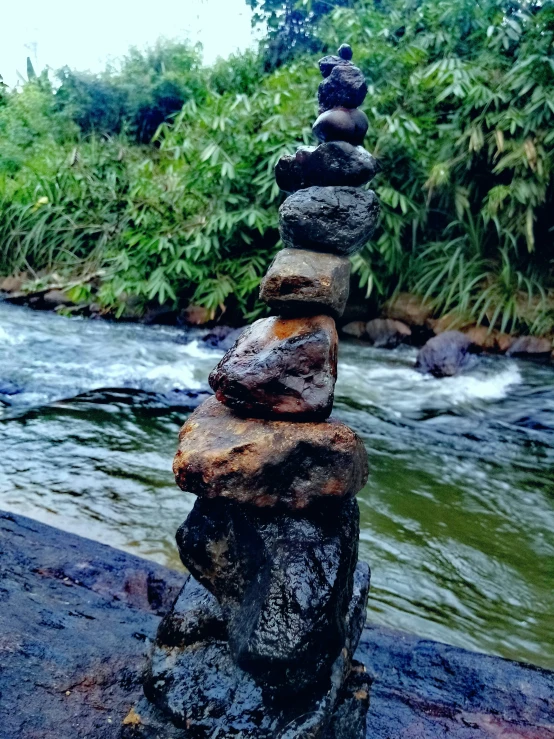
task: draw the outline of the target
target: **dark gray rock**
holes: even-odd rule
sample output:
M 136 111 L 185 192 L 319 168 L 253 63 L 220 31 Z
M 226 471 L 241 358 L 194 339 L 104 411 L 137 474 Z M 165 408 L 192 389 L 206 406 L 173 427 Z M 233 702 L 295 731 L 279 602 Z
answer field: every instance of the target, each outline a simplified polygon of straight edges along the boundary
M 184 583 L 184 575 L 132 555 L 14 514 L 0 512 L 0 593 L 2 601 L 0 612 L 0 722 L 2 739 L 118 739 L 123 735 L 130 738 L 162 736 L 166 739 L 191 739 L 187 730 L 174 727 L 164 714 L 143 699 L 141 679 L 158 625 Z M 365 627 L 355 658 L 367 666 L 366 680 L 373 678 L 367 726 L 367 739 L 414 737 L 426 739 L 497 739 L 500 735 L 533 739 L 554 739 L 554 672 L 457 648 L 379 626 Z M 340 735 L 324 739 L 354 739 Z M 358 685 L 353 693 L 367 688 Z
M 371 237 L 375 229 L 380 209 L 378 200 L 374 192 L 351 187 L 311 187 L 297 192 L 289 196 L 281 206 L 279 212 L 279 221 L 281 237 L 286 247 L 307 249 L 338 254 L 344 256 L 351 255 L 363 247 Z
M 235 328 L 228 326 L 215 326 L 211 331 L 204 336 L 202 340 L 210 347 L 227 351 L 234 345 L 244 329 L 244 327 Z
M 338 52 L 339 57 L 345 60 L 351 60 L 353 56 L 353 51 L 350 45 L 345 43 L 339 47 Z
M 353 66 L 352 62 L 348 59 L 343 59 L 342 57 L 335 55 L 328 55 L 319 60 L 319 66 L 321 73 L 324 78 L 328 77 L 336 66 Z
M 361 186 L 369 182 L 375 176 L 379 169 L 379 165 L 372 155 L 361 146 L 354 146 L 344 141 L 333 141 L 314 147 L 300 147 L 295 155 L 284 155 L 278 162 L 275 169 L 276 180 L 279 187 L 286 192 L 291 192 L 313 186 Z
M 318 96 L 320 113 L 335 108 L 358 108 L 363 102 L 367 94 L 367 86 L 365 78 L 360 69 L 353 65 L 335 65 L 330 74 L 319 84 Z
M 470 338 L 458 331 L 446 331 L 430 339 L 419 352 L 416 361 L 416 369 L 439 378 L 453 376 L 472 365 L 472 357 L 469 352 L 473 345 Z
M 340 317 L 344 311 L 349 293 L 351 264 L 347 258 L 303 249 L 283 249 L 277 255 L 270 266 L 260 286 L 260 297 L 276 312 L 284 316 L 293 316 L 326 313 L 336 318 Z
M 236 664 L 282 696 L 287 692 L 316 694 L 321 683 L 329 679 L 331 667 L 344 645 L 352 653 L 356 646 L 365 620 L 365 606 L 352 605 L 353 579 L 357 558 L 359 510 L 355 500 L 315 506 L 300 516 L 284 512 L 264 511 L 221 499 L 214 501 L 199 500 L 176 536 L 181 560 L 189 570 L 217 599 L 227 619 L 230 651 Z M 350 634 L 344 630 L 350 606 Z
M 270 317 L 258 320 L 244 331 L 232 349 L 228 352 L 209 375 L 209 382 L 219 401 L 244 415 L 266 418 L 289 418 L 295 420 L 323 420 L 331 414 L 337 370 L 338 337 L 334 320 L 326 315 L 295 318 Z
M 358 109 L 352 109 L 341 107 L 337 107 L 322 113 L 316 120 L 312 128 L 314 136 L 321 142 L 338 141 L 345 141 L 355 146 L 362 145 L 369 126 L 369 122 L 366 114 Z
M 385 348 L 393 348 L 406 341 L 410 338 L 412 333 L 409 327 L 402 322 L 391 319 L 378 319 L 367 322 L 366 327 L 366 334 L 374 346 Z
M 300 423 L 252 418 L 246 421 L 214 398 L 209 398 L 193 413 L 181 429 L 179 447 L 172 467 L 179 487 L 200 497 L 213 498 L 221 497 L 261 507 L 284 507 L 294 510 L 306 509 L 316 499 L 350 498 L 357 494 L 366 483 L 368 475 L 367 453 L 361 439 L 346 425 L 334 419 L 318 422 Z

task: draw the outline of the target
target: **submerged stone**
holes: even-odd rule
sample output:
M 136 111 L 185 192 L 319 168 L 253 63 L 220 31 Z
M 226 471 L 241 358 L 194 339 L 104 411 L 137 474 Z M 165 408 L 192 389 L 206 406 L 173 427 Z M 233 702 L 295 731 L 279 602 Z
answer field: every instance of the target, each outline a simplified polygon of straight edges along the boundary
M 288 197 L 281 206 L 279 212 L 279 222 L 281 238 L 286 247 L 308 249 L 348 256 L 362 248 L 372 236 L 376 225 L 379 213 L 379 202 L 374 192 L 351 187 L 311 187 L 297 192 Z
M 369 126 L 369 122 L 366 114 L 357 109 L 352 109 L 341 107 L 336 107 L 322 113 L 316 120 L 313 126 L 312 130 L 316 138 L 321 142 L 338 141 L 345 141 L 356 146 L 362 144 Z
M 337 360 L 338 338 L 334 321 L 330 316 L 317 316 L 288 319 L 273 317 L 258 320 L 241 334 L 234 347 L 229 350 L 210 375 L 209 382 L 219 401 L 242 413 L 265 417 L 292 417 L 300 419 L 323 419 L 329 416 L 332 410 L 334 389 L 337 373 Z
M 360 69 L 353 65 L 344 65 L 336 64 L 330 74 L 320 83 L 318 93 L 320 113 L 334 108 L 357 108 L 363 103 L 368 90 L 365 78 Z
M 303 423 L 240 418 L 214 398 L 209 398 L 191 415 L 181 430 L 179 447 L 173 466 L 177 484 L 184 490 L 206 498 L 223 497 L 263 507 L 281 505 L 294 509 L 303 509 L 317 498 L 352 497 L 364 486 L 368 475 L 367 453 L 361 440 L 350 428 L 333 419 L 322 422 Z
M 377 173 L 379 165 L 372 155 L 361 146 L 354 146 L 344 141 L 331 141 L 315 147 L 300 147 L 294 155 L 284 155 L 277 164 L 275 170 L 276 181 L 280 188 L 287 192 L 292 192 L 312 186 L 361 186 L 370 181 Z
M 347 258 L 303 249 L 283 249 L 276 256 L 263 279 L 260 290 L 260 298 L 281 315 L 304 315 L 316 313 L 328 313 L 337 318 L 343 314 L 349 293 L 351 264 Z
M 378 318 L 370 321 L 366 324 L 365 331 L 375 347 L 393 348 L 410 338 L 412 333 L 409 327 L 400 321 L 389 319 Z

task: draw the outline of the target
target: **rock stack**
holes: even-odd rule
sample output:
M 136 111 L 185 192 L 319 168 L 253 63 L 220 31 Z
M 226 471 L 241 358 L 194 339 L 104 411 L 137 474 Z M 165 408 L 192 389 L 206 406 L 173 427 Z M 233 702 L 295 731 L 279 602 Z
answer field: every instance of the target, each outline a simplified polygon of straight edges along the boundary
M 349 292 L 350 264 L 348 258 L 372 236 L 379 209 L 375 193 L 359 188 L 375 176 L 376 162 L 361 146 L 368 125 L 366 115 L 357 109 L 368 91 L 362 72 L 351 62 L 351 48 L 343 45 L 337 55 L 321 59 L 320 113 L 313 130 L 321 145 L 300 148 L 294 156 L 283 156 L 276 168 L 277 182 L 289 195 L 280 209 L 280 231 L 285 248 L 277 255 L 261 285 L 261 296 L 277 315 L 259 320 L 247 328 L 209 376 L 215 394 L 195 411 L 182 428 L 174 468 L 178 486 L 199 496 L 191 514 L 177 532 L 178 553 L 191 575 L 174 606 L 160 626 L 144 690 L 153 707 L 139 706 L 140 734 L 168 736 L 203 738 L 362 739 L 369 698 L 369 677 L 353 657 L 364 624 L 369 582 L 369 566 L 358 562 L 359 509 L 355 497 L 368 479 L 367 455 L 361 440 L 349 427 L 330 417 L 337 374 L 337 334 L 334 319 L 342 315 Z

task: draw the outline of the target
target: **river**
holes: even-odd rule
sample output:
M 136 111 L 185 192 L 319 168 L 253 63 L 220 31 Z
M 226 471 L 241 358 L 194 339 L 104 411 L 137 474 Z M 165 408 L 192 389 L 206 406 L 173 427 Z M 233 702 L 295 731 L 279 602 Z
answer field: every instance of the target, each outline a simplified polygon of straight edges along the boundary
M 335 415 L 353 427 L 367 443 L 371 479 L 360 495 L 361 521 L 360 556 L 373 567 L 368 619 L 452 644 L 554 668 L 554 367 L 492 356 L 484 359 L 467 375 L 441 380 L 421 376 L 413 368 L 417 351 L 405 346 L 391 352 L 344 341 L 340 351 Z M 179 429 L 185 414 L 179 406 L 179 389 L 202 389 L 221 352 L 207 347 L 199 331 L 67 318 L 0 303 L 0 508 L 20 513 L 174 567 L 179 567 L 173 535 L 195 501 L 176 487 L 170 470 Z M 125 389 L 120 393 L 89 393 L 105 387 Z

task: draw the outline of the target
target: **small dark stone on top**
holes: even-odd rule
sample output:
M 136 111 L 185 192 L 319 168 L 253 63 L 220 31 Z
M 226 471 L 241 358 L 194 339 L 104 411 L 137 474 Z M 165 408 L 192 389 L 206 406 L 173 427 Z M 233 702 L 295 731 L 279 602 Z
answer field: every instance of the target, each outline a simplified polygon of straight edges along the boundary
M 353 58 L 353 51 L 350 45 L 346 44 L 342 44 L 338 50 L 338 54 L 341 59 L 349 61 Z

